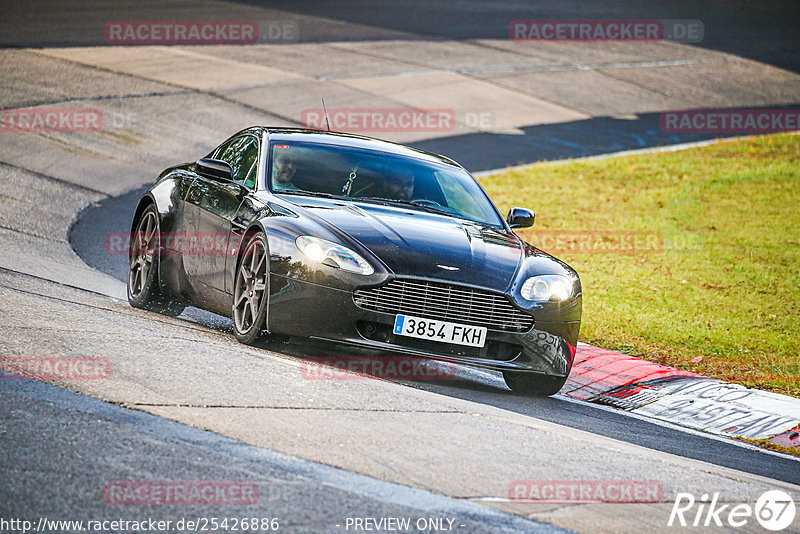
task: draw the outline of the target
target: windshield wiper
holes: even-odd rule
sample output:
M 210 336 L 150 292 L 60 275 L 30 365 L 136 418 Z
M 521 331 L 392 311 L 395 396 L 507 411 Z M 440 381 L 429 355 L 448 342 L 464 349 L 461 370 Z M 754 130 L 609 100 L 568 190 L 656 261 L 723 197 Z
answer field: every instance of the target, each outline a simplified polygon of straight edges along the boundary
M 279 191 L 274 191 L 273 194 L 284 194 L 302 196 L 317 197 L 333 199 L 342 200 L 349 200 L 349 198 L 344 196 L 321 192 L 316 192 L 301 190 L 283 190 Z
M 357 197 L 352 200 L 359 201 L 376 202 L 386 204 L 397 204 L 416 207 L 434 213 L 445 215 L 451 217 L 455 217 L 455 215 L 445 207 L 438 208 L 425 203 L 413 200 L 392 199 L 383 197 Z

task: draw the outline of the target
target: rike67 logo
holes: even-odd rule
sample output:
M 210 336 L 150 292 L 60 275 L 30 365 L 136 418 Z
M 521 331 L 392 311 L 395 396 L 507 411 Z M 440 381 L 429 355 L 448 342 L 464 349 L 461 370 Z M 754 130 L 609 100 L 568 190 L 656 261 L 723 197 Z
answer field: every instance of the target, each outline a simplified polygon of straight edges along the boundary
M 738 528 L 747 525 L 753 518 L 765 529 L 772 531 L 781 531 L 792 525 L 796 514 L 796 509 L 794 501 L 790 495 L 780 490 L 770 490 L 761 495 L 757 500 L 754 506 L 744 503 L 734 504 L 730 503 L 724 504 L 719 502 L 720 493 L 714 493 L 710 501 L 708 494 L 703 494 L 698 501 L 691 493 L 678 493 L 667 524 L 668 526 L 697 527 L 729 527 Z

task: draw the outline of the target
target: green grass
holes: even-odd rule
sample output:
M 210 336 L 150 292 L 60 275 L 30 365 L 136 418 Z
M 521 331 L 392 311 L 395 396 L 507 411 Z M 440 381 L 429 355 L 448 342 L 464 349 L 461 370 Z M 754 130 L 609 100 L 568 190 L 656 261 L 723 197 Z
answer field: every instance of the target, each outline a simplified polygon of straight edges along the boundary
M 699 148 L 595 160 L 545 163 L 484 178 L 480 181 L 504 212 L 512 206 L 529 207 L 536 212 L 536 227 L 518 232 L 521 237 L 568 262 L 582 276 L 584 311 L 580 340 L 701 374 L 800 397 L 800 192 L 800 135 L 781 134 L 719 143 Z M 610 252 L 625 231 L 641 238 L 624 253 Z

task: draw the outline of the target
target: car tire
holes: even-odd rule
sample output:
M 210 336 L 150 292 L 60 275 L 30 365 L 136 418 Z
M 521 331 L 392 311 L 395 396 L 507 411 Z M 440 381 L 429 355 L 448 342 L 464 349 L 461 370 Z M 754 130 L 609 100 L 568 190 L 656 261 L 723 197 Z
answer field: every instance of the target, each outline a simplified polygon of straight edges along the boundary
M 258 340 L 264 329 L 267 310 L 269 291 L 269 261 L 266 237 L 262 231 L 246 235 L 245 239 L 246 245 L 242 248 L 243 252 L 239 255 L 234 279 L 232 313 L 235 335 L 240 342 L 250 345 Z
M 554 377 L 536 373 L 532 373 L 509 371 L 504 371 L 503 376 L 506 383 L 511 390 L 516 393 L 532 396 L 550 396 L 556 394 L 562 388 L 568 377 Z
M 155 207 L 152 203 L 141 214 L 135 224 L 130 237 L 129 256 L 129 271 L 127 287 L 127 294 L 130 305 L 134 307 L 163 314 L 172 317 L 176 317 L 185 309 L 184 305 L 173 301 L 163 296 L 159 287 L 158 268 L 160 261 L 160 226 L 158 213 Z

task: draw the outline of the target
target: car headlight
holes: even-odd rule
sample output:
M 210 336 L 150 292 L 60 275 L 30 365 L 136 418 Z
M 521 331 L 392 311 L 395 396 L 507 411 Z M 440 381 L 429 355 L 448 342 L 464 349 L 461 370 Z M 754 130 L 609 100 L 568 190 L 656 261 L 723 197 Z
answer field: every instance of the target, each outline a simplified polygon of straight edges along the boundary
M 573 284 L 571 279 L 561 275 L 541 275 L 528 278 L 521 287 L 521 296 L 527 300 L 539 302 L 556 301 L 563 301 L 569 299 L 573 293 Z
M 373 267 L 364 259 L 360 255 L 348 248 L 333 242 L 318 238 L 309 236 L 300 236 L 295 241 L 298 248 L 303 254 L 312 260 L 329 266 L 364 275 L 370 275 L 374 273 Z

